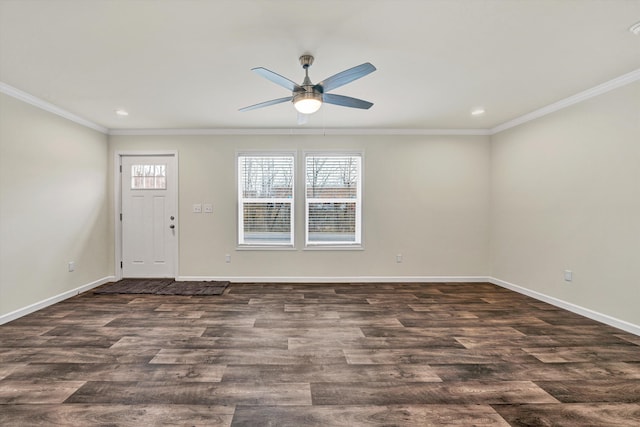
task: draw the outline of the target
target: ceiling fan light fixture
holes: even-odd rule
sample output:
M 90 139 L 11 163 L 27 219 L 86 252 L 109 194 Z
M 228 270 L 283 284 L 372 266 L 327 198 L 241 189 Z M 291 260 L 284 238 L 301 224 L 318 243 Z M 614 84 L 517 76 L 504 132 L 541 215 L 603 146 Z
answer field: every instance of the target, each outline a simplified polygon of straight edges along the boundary
M 316 93 L 312 92 L 303 92 L 294 96 L 293 101 L 294 106 L 297 111 L 303 114 L 312 114 L 319 110 L 322 105 L 322 98 L 321 94 Z

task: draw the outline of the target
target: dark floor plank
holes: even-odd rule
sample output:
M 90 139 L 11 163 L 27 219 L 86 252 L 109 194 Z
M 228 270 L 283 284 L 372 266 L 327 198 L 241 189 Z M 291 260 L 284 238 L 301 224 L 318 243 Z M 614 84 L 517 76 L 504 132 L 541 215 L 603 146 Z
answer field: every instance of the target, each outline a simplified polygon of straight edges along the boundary
M 344 383 L 311 383 L 311 393 L 314 405 L 380 405 L 403 404 L 463 404 L 534 403 L 558 403 L 556 399 L 532 382 L 528 381 L 506 381 L 502 382 L 460 382 L 444 383 L 378 382 Z
M 614 335 L 624 341 L 630 343 L 640 346 L 640 336 L 636 336 L 628 333 L 618 333 Z
M 450 319 L 478 319 L 478 316 L 468 311 L 458 310 L 460 311 L 419 311 L 407 310 L 407 306 L 400 308 L 387 308 L 383 311 L 376 312 L 374 311 L 341 311 L 337 312 L 340 319 L 371 320 L 389 318 L 396 318 L 402 322 L 402 320 L 413 320 L 411 319 L 421 320 L 444 321 Z
M 561 402 L 568 403 L 607 402 L 631 403 L 640 404 L 640 380 L 610 379 L 606 380 L 555 381 L 535 381 L 538 385 Z
M 212 327 L 216 326 L 227 327 L 253 327 L 255 322 L 255 316 L 237 316 L 228 318 L 210 318 L 188 319 L 179 318 L 175 319 L 162 318 L 154 319 L 135 319 L 124 317 L 112 320 L 103 326 L 107 327 L 189 327 L 193 326 L 200 327 Z
M 96 348 L 88 347 L 66 347 L 64 348 L 47 348 L 46 351 L 41 348 L 0 348 L 0 363 L 14 363 L 18 362 L 39 363 L 147 363 L 158 353 L 157 349 L 139 349 L 134 352 L 126 350 L 119 351 L 116 349 L 103 349 L 98 352 Z
M 440 378 L 429 366 L 412 364 L 357 365 L 339 364 L 305 364 L 271 365 L 259 364 L 261 365 L 228 365 L 225 369 L 222 382 L 249 382 L 272 383 L 295 382 L 337 382 L 398 381 L 421 382 L 442 382 Z
M 326 311 L 339 312 L 368 312 L 387 313 L 388 308 L 384 307 L 378 307 L 370 305 L 367 303 L 354 304 L 350 302 L 340 303 L 329 303 L 323 300 L 315 304 L 288 303 L 284 305 L 284 312 L 322 312 Z
M 434 347 L 432 348 L 407 348 L 385 349 L 353 349 L 347 348 L 343 350 L 349 364 L 376 364 L 413 363 L 436 364 L 459 363 L 493 363 L 500 361 L 514 363 L 528 363 L 533 362 L 537 360 L 518 348 L 505 350 L 501 349 L 489 349 L 477 350 L 459 349 L 447 347 L 441 348 Z
M 328 294 L 336 294 L 335 289 L 341 286 L 346 286 L 343 284 L 335 283 L 331 286 L 321 283 L 281 283 L 276 286 L 272 283 L 234 283 L 232 287 L 229 288 L 229 294 L 235 295 L 252 294 L 279 294 L 288 295 L 292 293 L 317 292 L 320 292 Z
M 0 326 L 0 343 L 5 339 L 32 337 L 38 336 L 47 333 L 55 327 L 54 322 L 41 322 L 47 325 L 29 326 L 19 326 L 12 323 L 5 324 Z
M 598 345 L 575 347 L 553 347 L 531 348 L 523 347 L 523 350 L 543 362 L 548 363 L 583 362 L 594 361 L 619 361 L 623 362 L 640 361 L 640 350 L 638 346 L 632 345 L 612 345 L 605 344 Z
M 603 324 L 597 325 L 552 325 L 548 324 L 542 325 L 532 325 L 518 324 L 513 327 L 527 336 L 538 335 L 568 335 L 572 334 L 579 335 L 586 335 L 594 337 L 594 340 L 601 336 L 609 336 L 621 333 L 621 331 Z
M 18 370 L 27 366 L 27 363 L 4 363 L 0 364 L 0 380 L 12 374 L 17 370 Z
M 379 405 L 353 406 L 296 406 L 292 407 L 278 406 L 241 406 L 237 407 L 233 419 L 232 426 L 239 427 L 252 427 L 257 425 L 287 427 L 324 427 L 328 426 L 341 427 L 376 426 L 450 426 L 505 427 L 509 425 L 489 405 L 393 405 L 383 406 Z
M 489 334 L 486 327 L 476 325 L 472 327 L 443 327 L 439 326 L 439 322 L 434 322 L 432 326 L 428 327 L 404 327 L 398 328 L 361 326 L 362 334 L 368 337 L 414 337 L 418 338 L 423 337 L 489 337 L 493 338 L 498 337 L 504 338 L 513 337 L 522 337 L 526 335 L 512 327 L 498 326 L 492 326 Z
M 403 327 L 398 318 L 388 317 L 374 319 L 328 319 L 306 320 L 283 320 L 257 319 L 254 326 L 257 328 L 292 328 L 297 327 L 305 329 L 318 328 L 358 327 L 362 326 L 395 327 Z
M 263 349 L 259 351 L 252 349 L 163 349 L 148 363 L 157 364 L 237 364 L 250 365 L 261 364 L 265 365 L 278 364 L 322 364 L 347 363 L 343 351 L 331 350 L 303 352 L 285 350 Z
M 354 327 L 298 328 L 294 327 L 288 328 L 243 328 L 221 327 L 208 327 L 202 335 L 206 337 L 208 336 L 215 337 L 227 337 L 254 338 L 258 339 L 266 337 L 271 337 L 275 339 L 284 338 L 296 338 L 323 339 L 327 337 L 338 339 L 361 338 L 365 336 L 360 328 Z
M 16 367 L 6 378 L 10 380 L 37 380 L 60 381 L 155 381 L 196 382 L 219 382 L 225 370 L 225 365 L 183 365 L 173 364 L 169 365 L 151 364 L 116 364 L 106 363 L 102 364 L 92 363 L 35 363 Z
M 117 405 L 73 404 L 55 405 L 45 404 L 39 405 L 28 404 L 24 405 L 4 406 L 0 411 L 0 425 L 11 426 L 107 426 L 133 427 L 169 425 L 176 426 L 198 426 L 229 427 L 235 410 L 235 406 L 207 405 L 133 405 L 125 404 Z
M 429 367 L 445 381 L 468 381 L 472 380 L 489 381 L 529 380 L 536 381 L 570 381 L 596 379 L 608 380 L 615 379 L 621 379 L 626 380 L 631 379 L 640 380 L 640 364 L 634 364 L 622 362 L 597 362 L 575 363 L 549 364 L 539 362 L 522 364 L 512 363 L 470 364 L 434 364 Z
M 259 337 L 201 337 L 179 338 L 170 339 L 159 337 L 133 337 L 125 336 L 113 344 L 111 348 L 118 349 L 154 348 L 159 349 L 232 349 L 248 348 L 253 349 L 278 349 L 285 350 L 289 348 L 288 342 L 286 337 L 275 337 L 271 336 Z
M 231 302 L 226 299 L 215 300 L 219 302 L 208 301 L 204 300 L 187 304 L 185 303 L 170 303 L 166 302 L 158 305 L 153 310 L 157 312 L 175 312 L 194 311 L 201 312 L 208 315 L 213 315 L 217 313 L 228 313 L 241 312 L 248 313 L 275 312 L 279 311 L 284 313 L 284 304 L 276 304 L 269 306 L 264 306 L 258 307 L 248 305 L 248 301 L 243 303 Z
M 0 412 L 4 411 L 4 405 L 11 404 L 41 404 L 62 403 L 79 388 L 85 384 L 85 381 L 51 381 L 35 379 L 36 380 L 15 380 L 5 379 L 0 382 Z
M 503 347 L 501 348 L 515 347 L 519 348 L 526 347 L 576 347 L 581 346 L 592 347 L 594 343 L 594 337 L 589 335 L 584 336 L 575 334 L 569 334 L 565 335 L 541 335 L 510 337 L 490 336 L 492 337 L 456 337 L 455 339 L 466 348 L 486 348 L 491 347 L 496 348 Z M 629 343 L 615 336 L 598 337 L 598 345 L 628 345 Z
M 345 338 L 336 338 L 330 336 L 319 338 L 303 338 L 293 337 L 288 340 L 289 350 L 307 350 L 340 349 L 346 350 L 351 349 L 408 349 L 435 348 L 449 347 L 454 348 L 465 348 L 452 337 L 423 337 L 419 338 L 413 337 L 407 338 L 385 337 Z
M 77 313 L 74 315 L 56 319 L 55 322 L 59 325 L 69 325 L 87 327 L 101 327 L 115 320 L 118 314 L 113 313 L 95 313 L 87 311 L 88 312 Z M 14 327 L 33 327 L 42 326 L 43 323 L 47 323 L 54 320 L 50 318 L 42 318 L 27 316 L 11 321 L 10 325 Z
M 175 404 L 198 405 L 311 405 L 311 397 L 309 384 L 301 383 L 272 384 L 240 383 L 235 384 L 227 383 L 215 383 L 193 382 L 178 383 L 172 382 L 115 382 L 93 382 L 89 381 L 67 399 L 65 403 L 103 403 L 136 405 L 143 404 Z
M 4 338 L 0 339 L 0 347 L 23 348 L 41 348 L 64 347 L 92 347 L 109 348 L 118 340 L 113 338 L 102 336 L 74 336 L 56 337 L 48 335 L 44 336 L 39 336 L 25 336 L 18 338 Z
M 419 303 L 411 303 L 407 305 L 413 312 L 445 312 L 443 313 L 466 311 L 470 312 L 477 316 L 482 316 L 484 313 L 501 312 L 505 309 L 501 307 L 496 307 L 488 303 L 482 301 L 476 300 L 472 302 L 462 303 L 447 303 L 445 304 L 438 301 L 438 298 L 432 298 L 432 303 L 426 303 L 422 301 Z
M 544 326 L 548 324 L 541 319 L 531 316 L 514 316 L 503 318 L 482 319 L 472 318 L 471 319 L 465 318 L 455 319 L 457 318 L 450 318 L 438 322 L 438 326 L 443 327 L 474 327 L 483 326 L 487 327 L 492 326 L 506 326 L 511 327 L 519 325 L 539 325 Z M 401 319 L 402 326 L 409 327 L 427 328 L 434 325 L 434 321 L 431 319 Z
M 637 427 L 640 423 L 640 405 L 634 404 L 608 403 L 591 403 L 589 404 L 534 404 L 512 405 L 494 405 L 494 409 L 511 425 L 524 427 L 537 426 L 573 426 L 577 427 L 588 426 L 627 427 Z
M 204 334 L 207 328 L 203 326 L 185 327 L 171 327 L 167 326 L 151 327 L 108 327 L 96 328 L 82 327 L 56 326 L 43 335 L 56 337 L 67 336 L 78 336 L 89 337 L 96 336 L 116 339 L 117 340 L 125 336 L 146 337 L 152 338 L 159 337 L 169 337 L 173 336 L 180 337 L 198 337 Z

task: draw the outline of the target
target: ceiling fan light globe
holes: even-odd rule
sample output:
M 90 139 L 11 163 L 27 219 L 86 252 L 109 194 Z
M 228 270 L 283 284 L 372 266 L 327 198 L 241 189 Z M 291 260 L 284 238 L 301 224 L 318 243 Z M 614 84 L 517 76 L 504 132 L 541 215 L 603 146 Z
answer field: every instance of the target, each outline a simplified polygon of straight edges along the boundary
M 314 113 L 319 110 L 322 104 L 321 101 L 314 99 L 304 99 L 298 101 L 294 103 L 294 105 L 297 111 L 303 114 L 310 114 Z
M 321 97 L 317 94 L 313 93 L 302 93 L 295 96 L 293 101 L 295 109 L 299 112 L 303 114 L 312 114 L 319 110 L 322 105 Z

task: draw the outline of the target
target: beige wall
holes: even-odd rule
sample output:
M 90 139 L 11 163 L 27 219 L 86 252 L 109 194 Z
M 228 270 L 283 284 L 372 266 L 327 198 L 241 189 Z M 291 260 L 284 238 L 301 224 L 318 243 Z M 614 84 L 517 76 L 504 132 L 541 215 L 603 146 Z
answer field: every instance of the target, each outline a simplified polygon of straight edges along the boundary
M 180 276 L 247 278 L 288 278 L 446 276 L 487 276 L 490 271 L 488 255 L 489 175 L 489 139 L 482 136 L 239 136 L 111 136 L 110 141 L 111 159 L 115 151 L 177 150 L 179 154 L 179 178 Z M 364 154 L 363 231 L 364 251 L 335 251 L 303 250 L 304 220 L 302 181 L 297 179 L 296 251 L 236 251 L 236 206 L 235 155 L 238 150 L 293 150 L 297 152 L 299 165 L 305 150 L 362 150 Z M 190 213 L 193 203 L 214 203 L 214 215 Z M 398 252 L 405 258 L 401 264 L 395 263 Z M 231 254 L 232 263 L 225 264 L 225 254 Z
M 0 316 L 69 291 L 112 274 L 113 267 L 107 263 L 108 234 L 107 187 L 107 136 L 0 93 Z M 76 271 L 69 274 L 67 266 L 68 261 L 76 262 Z
M 640 289 L 637 272 L 640 261 L 640 82 L 636 82 L 539 119 L 492 136 L 492 189 L 491 244 L 493 276 L 500 279 L 526 288 L 640 326 Z M 564 269 L 573 270 L 574 280 L 569 284 L 562 279 Z
M 276 279 L 358 277 L 379 278 L 445 276 L 491 276 L 534 292 L 640 326 L 640 290 L 634 272 L 640 260 L 640 83 L 637 82 L 493 136 L 178 136 L 114 136 L 108 137 L 4 95 L 0 95 L 0 316 L 114 274 L 113 160 L 115 152 L 175 150 L 179 153 L 179 177 L 180 277 L 272 278 Z M 303 248 L 303 197 L 301 185 L 297 187 L 296 249 L 287 251 L 236 251 L 235 154 L 243 150 L 291 150 L 297 152 L 299 166 L 305 150 L 360 150 L 364 152 L 364 251 L 310 251 Z M 193 203 L 213 203 L 214 215 L 190 213 Z M 574 271 L 573 283 L 562 280 L 565 268 Z M 76 261 L 76 273 L 67 273 L 67 261 Z M 403 253 L 404 263 L 394 261 L 397 253 Z M 227 253 L 233 258 L 230 264 L 223 262 Z

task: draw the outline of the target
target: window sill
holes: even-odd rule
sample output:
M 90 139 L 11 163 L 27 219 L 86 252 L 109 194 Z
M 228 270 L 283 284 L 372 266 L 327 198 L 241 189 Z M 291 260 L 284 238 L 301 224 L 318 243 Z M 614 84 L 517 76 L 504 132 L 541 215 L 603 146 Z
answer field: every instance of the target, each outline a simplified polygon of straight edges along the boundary
M 361 245 L 310 245 L 312 246 L 307 246 L 302 250 L 307 251 L 363 251 L 364 247 Z
M 294 251 L 298 250 L 295 247 L 286 245 L 280 246 L 258 245 L 244 245 L 240 246 L 236 246 L 235 250 L 238 251 Z

